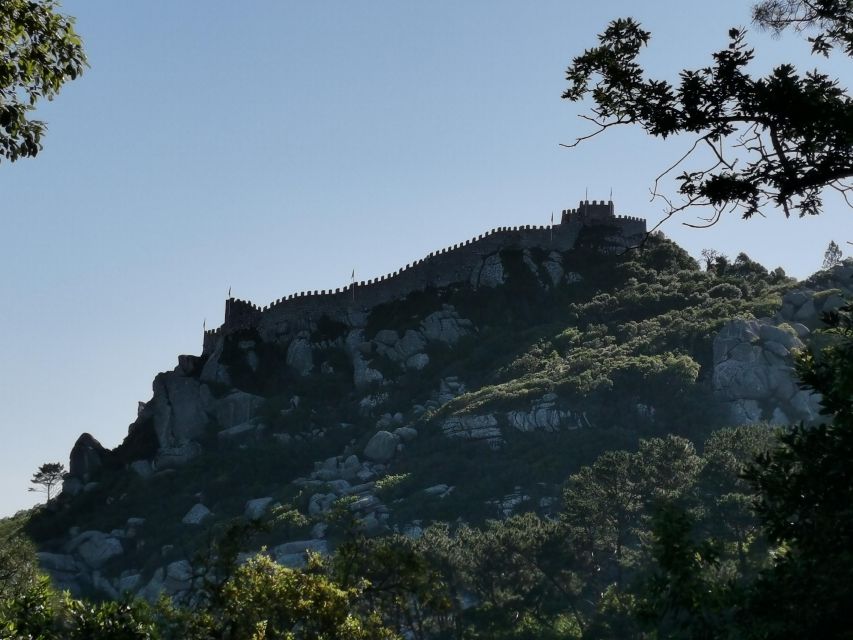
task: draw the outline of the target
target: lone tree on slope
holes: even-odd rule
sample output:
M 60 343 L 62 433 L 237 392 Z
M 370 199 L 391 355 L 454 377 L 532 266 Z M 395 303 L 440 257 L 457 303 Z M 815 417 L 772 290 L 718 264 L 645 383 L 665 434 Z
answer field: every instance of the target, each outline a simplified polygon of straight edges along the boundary
M 827 270 L 841 264 L 843 255 L 839 245 L 831 240 L 824 254 L 824 257 L 822 265 L 822 269 Z
M 574 102 L 592 98 L 591 114 L 580 116 L 594 124 L 597 129 L 566 146 L 574 146 L 617 125 L 636 125 L 655 137 L 664 138 L 680 134 L 692 137 L 693 143 L 679 160 L 659 175 L 652 189 L 653 195 L 665 199 L 668 217 L 692 205 L 709 206 L 714 212 L 700 227 L 715 223 L 724 211 L 739 209 L 747 219 L 768 204 L 782 208 L 787 217 L 796 211 L 800 216 L 820 214 L 823 204 L 822 195 L 827 188 L 838 191 L 850 203 L 853 173 L 853 99 L 837 80 L 816 70 L 800 74 L 792 64 L 779 64 L 765 77 L 753 77 L 747 69 L 755 54 L 746 44 L 746 33 L 737 27 L 729 30 L 730 46 L 712 55 L 713 63 L 705 68 L 681 70 L 678 84 L 649 78 L 637 58 L 652 36 L 632 18 L 613 20 L 599 38 L 599 45 L 574 58 L 567 71 L 568 86 L 562 97 Z M 826 56 L 834 47 L 853 58 L 853 3 L 849 0 L 762 0 L 753 6 L 752 19 L 758 27 L 779 34 L 788 29 L 808 34 L 813 54 Z M 679 199 L 668 197 L 659 191 L 660 180 L 676 171 Z
M 66 471 L 62 463 L 43 463 L 30 481 L 33 484 L 39 486 L 28 488 L 32 492 L 41 492 L 46 493 L 48 502 L 50 501 L 54 488 L 63 481 L 66 475 Z

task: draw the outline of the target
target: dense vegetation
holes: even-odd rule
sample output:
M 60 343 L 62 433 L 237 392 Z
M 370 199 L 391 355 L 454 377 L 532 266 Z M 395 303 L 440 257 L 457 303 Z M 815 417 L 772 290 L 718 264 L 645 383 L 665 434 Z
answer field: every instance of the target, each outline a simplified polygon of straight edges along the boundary
M 842 616 L 845 592 L 834 585 L 850 576 L 848 552 L 849 447 L 841 428 L 850 421 L 849 311 L 826 316 L 831 328 L 814 344 L 824 350 L 801 356 L 802 380 L 822 392 L 833 425 L 787 430 L 765 424 L 730 428 L 711 390 L 711 337 L 728 318 L 772 315 L 792 283 L 779 269 L 771 273 L 742 254 L 732 261 L 717 255 L 702 268 L 675 244 L 654 235 L 640 251 L 612 252 L 601 238 L 582 238 L 580 248 L 561 257 L 572 283 L 548 288 L 511 248 L 501 256 L 508 275 L 506 286 L 487 291 L 462 288 L 431 291 L 375 309 L 366 331 L 401 326 L 449 303 L 478 328 L 451 349 L 434 348 L 427 368 L 414 377 L 386 361 L 390 411 L 404 411 L 420 433 L 375 484 L 377 496 L 391 507 L 390 535 L 365 536 L 344 497 L 326 514 L 311 513 L 308 492 L 292 479 L 311 470 L 312 462 L 353 447 L 375 431 L 375 417 L 358 412 L 359 398 L 335 344 L 341 328 L 322 324 L 317 339 L 340 369 L 303 378 L 274 365 L 283 355 L 268 345 L 255 372 L 243 365 L 237 343 L 258 337 L 238 334 L 228 356 L 241 386 L 263 394 L 270 431 L 237 447 L 224 446 L 212 431 L 199 458 L 178 469 L 144 480 L 119 469 L 105 469 L 96 488 L 5 525 L 2 563 L 8 576 L 2 609 L 5 632 L 13 637 L 228 638 L 382 638 L 404 633 L 415 638 L 557 638 L 784 637 L 791 624 L 814 630 L 832 608 Z M 73 526 L 106 531 L 141 513 L 146 519 L 138 540 L 119 560 L 149 575 L 166 560 L 191 559 L 196 595 L 184 602 L 82 601 L 58 593 L 37 573 L 24 529 L 49 551 L 55 534 Z M 498 450 L 445 438 L 439 425 L 448 416 L 510 410 L 551 392 L 596 427 L 548 433 L 503 431 L 507 442 Z M 320 524 L 337 550 L 328 558 L 315 557 L 305 571 L 280 567 L 263 555 L 248 563 L 240 552 L 308 536 Z M 411 408 L 451 375 L 465 381 L 467 391 L 416 417 Z M 208 526 L 189 530 L 179 520 L 200 493 L 216 514 Z M 281 504 L 261 522 L 248 522 L 242 515 L 246 497 L 268 494 Z M 495 498 L 515 492 L 520 496 L 509 517 Z M 441 482 L 455 488 L 440 498 L 422 489 Z M 287 459 L 271 443 L 281 435 L 291 436 Z M 319 437 L 318 425 L 354 422 Z M 815 605 L 813 619 L 800 613 L 804 601 Z M 822 566 L 819 577 L 807 567 Z
M 261 557 L 239 566 L 232 563 L 223 581 L 209 585 L 193 609 L 180 609 L 164 601 L 153 607 L 137 602 L 84 603 L 55 593 L 34 569 L 30 551 L 16 537 L 21 522 L 5 521 L 0 566 L 3 572 L 0 630 L 10 637 L 185 638 L 393 638 L 392 628 L 418 638 L 732 638 L 849 637 L 848 612 L 853 574 L 853 484 L 850 473 L 853 425 L 853 308 L 828 315 L 824 347 L 799 359 L 802 381 L 822 393 L 828 422 L 816 428 L 771 429 L 764 424 L 716 431 L 698 452 L 688 440 L 674 435 L 643 440 L 636 452 L 609 451 L 565 480 L 560 518 L 544 519 L 529 513 L 477 526 L 432 526 L 419 538 L 392 536 L 368 539 L 353 530 L 329 562 L 314 560 L 306 571 L 287 570 Z M 222 545 L 218 560 L 233 559 L 236 547 Z
M 366 334 L 390 327 L 399 330 L 449 303 L 478 328 L 452 347 L 433 346 L 428 367 L 419 372 L 404 372 L 387 360 L 385 375 L 395 383 L 375 390 L 389 395 L 383 411 L 400 412 L 421 434 L 392 465 L 389 473 L 407 477 L 388 497 L 396 501 L 391 524 L 452 520 L 464 513 L 472 523 L 501 515 L 490 502 L 522 485 L 533 502 L 557 494 L 564 479 L 608 449 L 636 449 L 639 438 L 678 434 L 699 445 L 712 431 L 728 424 L 711 386 L 713 333 L 730 318 L 770 315 L 781 305 L 781 294 L 793 284 L 780 270 L 770 273 L 743 254 L 704 270 L 677 245 L 661 237 L 651 237 L 641 251 L 602 254 L 598 238 L 586 239 L 579 248 L 563 255 L 563 266 L 577 276 L 573 283 L 547 289 L 540 284 L 548 274 L 532 272 L 523 262 L 521 251 L 503 251 L 508 278 L 505 286 L 473 292 L 467 287 L 432 290 L 378 308 L 371 314 Z M 144 480 L 121 468 L 104 470 L 98 486 L 60 507 L 36 515 L 28 530 L 43 549 L 71 527 L 111 531 L 133 517 L 145 517 L 146 546 L 124 558 L 150 573 L 161 559 L 149 551 L 173 544 L 168 560 L 193 556 L 209 535 L 205 530 L 189 535 L 179 520 L 200 494 L 219 518 L 218 529 L 242 513 L 246 498 L 266 495 L 306 513 L 309 495 L 291 481 L 311 471 L 314 463 L 346 450 L 358 452 L 375 429 L 376 417 L 365 414 L 358 405 L 365 393 L 354 388 L 346 354 L 335 344 L 319 349 L 332 369 L 301 378 L 282 365 L 284 353 L 248 332 L 236 335 L 225 347 L 236 387 L 264 396 L 265 434 L 235 447 L 217 437 L 215 426 L 202 441 L 203 453 L 184 467 Z M 447 416 L 522 409 L 549 392 L 592 428 L 546 433 L 505 431 L 507 446 L 493 452 L 447 439 L 439 426 Z M 414 414 L 414 405 L 428 406 L 443 378 L 463 379 L 467 391 L 437 408 Z M 259 367 L 248 368 L 237 345 L 246 341 L 258 343 Z M 454 493 L 441 500 L 425 496 L 419 489 L 442 483 L 456 486 Z M 276 437 L 290 437 L 284 456 Z M 335 326 L 317 328 L 333 335 Z M 152 496 L 169 496 L 168 500 L 152 501 Z

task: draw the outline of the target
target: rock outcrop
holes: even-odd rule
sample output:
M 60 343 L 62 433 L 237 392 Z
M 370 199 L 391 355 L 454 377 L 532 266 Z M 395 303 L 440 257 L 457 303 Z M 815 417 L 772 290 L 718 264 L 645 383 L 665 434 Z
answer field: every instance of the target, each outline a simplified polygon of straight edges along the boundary
M 386 462 L 393 458 L 400 443 L 400 436 L 383 430 L 376 433 L 368 442 L 364 450 L 364 456 L 377 462 Z
M 309 340 L 309 334 L 306 332 L 300 332 L 289 345 L 286 356 L 286 364 L 298 372 L 301 376 L 308 376 L 313 370 L 314 366 L 312 349 Z
M 475 267 L 472 271 L 470 282 L 475 289 L 481 287 L 495 288 L 505 282 L 505 277 L 503 265 L 500 254 L 496 253 L 483 259 L 481 263 Z
M 87 433 L 83 433 L 77 440 L 74 445 L 70 454 L 69 475 L 79 479 L 85 483 L 93 479 L 103 465 L 104 458 L 108 455 L 108 451 L 91 435 Z
M 798 387 L 793 365 L 792 352 L 804 348 L 804 344 L 793 327 L 787 324 L 776 325 L 767 319 L 758 320 L 736 319 L 727 323 L 714 339 L 714 367 L 713 382 L 716 394 L 729 403 L 731 420 L 736 424 L 748 424 L 762 419 L 784 424 L 799 420 L 813 421 L 817 416 L 819 398 Z
M 547 394 L 540 399 L 535 401 L 529 411 L 511 411 L 506 414 L 508 425 L 522 432 L 539 431 L 557 431 L 561 429 L 573 429 L 590 426 L 584 415 L 580 413 L 576 414 L 572 412 L 558 407 L 556 394 Z
M 437 311 L 427 316 L 421 323 L 421 332 L 427 340 L 441 342 L 451 346 L 473 330 L 473 324 L 470 320 L 462 318 L 451 305 L 444 305 L 442 311 Z
M 503 437 L 496 418 L 492 413 L 487 415 L 455 416 L 446 419 L 442 425 L 442 431 L 446 437 L 485 442 L 492 448 L 498 448 L 503 442 Z

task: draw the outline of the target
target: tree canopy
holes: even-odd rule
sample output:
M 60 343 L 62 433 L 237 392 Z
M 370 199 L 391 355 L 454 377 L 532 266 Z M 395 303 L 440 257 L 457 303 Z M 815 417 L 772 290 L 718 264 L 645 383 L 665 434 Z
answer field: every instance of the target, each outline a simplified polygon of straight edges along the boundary
M 688 136 L 692 142 L 683 156 L 659 175 L 651 192 L 666 201 L 670 216 L 692 205 L 710 206 L 714 212 L 707 222 L 714 223 L 724 211 L 739 209 L 747 219 L 768 204 L 780 207 L 787 217 L 795 212 L 802 216 L 821 213 L 825 188 L 834 189 L 847 198 L 853 173 L 853 100 L 837 79 L 817 70 L 801 73 L 791 63 L 780 64 L 764 77 L 755 77 L 748 71 L 755 52 L 747 44 L 745 30 L 730 28 L 728 48 L 712 54 L 712 64 L 703 68 L 681 70 L 678 83 L 649 77 L 637 58 L 652 37 L 635 19 L 625 18 L 612 21 L 599 38 L 599 44 L 577 56 L 567 70 L 568 87 L 562 97 L 574 102 L 592 98 L 591 115 L 581 115 L 597 127 L 591 134 L 579 137 L 570 147 L 618 125 L 637 125 L 654 137 Z M 826 55 L 837 46 L 848 56 L 853 55 L 853 4 L 847 0 L 766 0 L 755 5 L 752 15 L 757 26 L 779 33 L 788 29 L 810 33 L 813 53 Z M 660 180 L 678 170 L 678 199 L 667 195 L 659 188 Z
M 21 158 L 35 156 L 42 148 L 41 140 L 46 128 L 45 122 L 31 117 L 38 103 L 43 99 L 52 100 L 66 82 L 77 78 L 87 64 L 80 37 L 74 30 L 74 19 L 58 12 L 58 3 L 53 0 L 4 0 L 0 5 L 0 160 L 16 161 Z

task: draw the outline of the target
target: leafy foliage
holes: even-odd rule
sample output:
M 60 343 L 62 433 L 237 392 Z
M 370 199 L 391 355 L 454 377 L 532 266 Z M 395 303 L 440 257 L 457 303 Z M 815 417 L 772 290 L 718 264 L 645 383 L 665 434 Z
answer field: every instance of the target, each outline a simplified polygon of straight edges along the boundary
M 754 77 L 747 71 L 755 52 L 747 46 L 745 32 L 737 28 L 729 29 L 730 46 L 712 55 L 713 63 L 705 68 L 681 71 L 679 84 L 648 78 L 637 57 L 652 37 L 634 19 L 614 19 L 599 37 L 599 45 L 574 58 L 566 74 L 569 85 L 562 97 L 577 102 L 590 95 L 593 102 L 592 116 L 583 116 L 599 128 L 592 134 L 577 139 L 573 146 L 616 125 L 637 125 L 651 136 L 665 138 L 681 134 L 692 136 L 694 141 L 684 156 L 659 176 L 658 181 L 692 157 L 706 151 L 700 170 L 689 167 L 677 176 L 680 205 L 659 194 L 657 182 L 652 192 L 667 200 L 670 215 L 696 204 L 713 207 L 712 225 L 727 208 L 741 208 L 745 218 L 757 214 L 767 202 L 782 208 L 787 216 L 796 210 L 801 216 L 820 213 L 823 189 L 829 187 L 845 193 L 851 188 L 845 181 L 853 175 L 853 101 L 837 80 L 817 70 L 799 74 L 792 64 L 780 64 L 764 77 Z M 789 26 L 817 27 L 820 33 L 811 40 L 815 51 L 824 54 L 836 42 L 850 55 L 853 9 L 846 0 L 770 0 L 758 4 L 755 15 L 759 23 L 779 31 Z
M 46 128 L 46 123 L 30 117 L 41 99 L 54 99 L 65 82 L 78 78 L 87 64 L 81 41 L 74 29 L 74 20 L 58 12 L 58 3 L 53 0 L 4 0 L 0 5 L 0 157 L 12 161 L 36 155 L 42 148 L 41 140 Z

